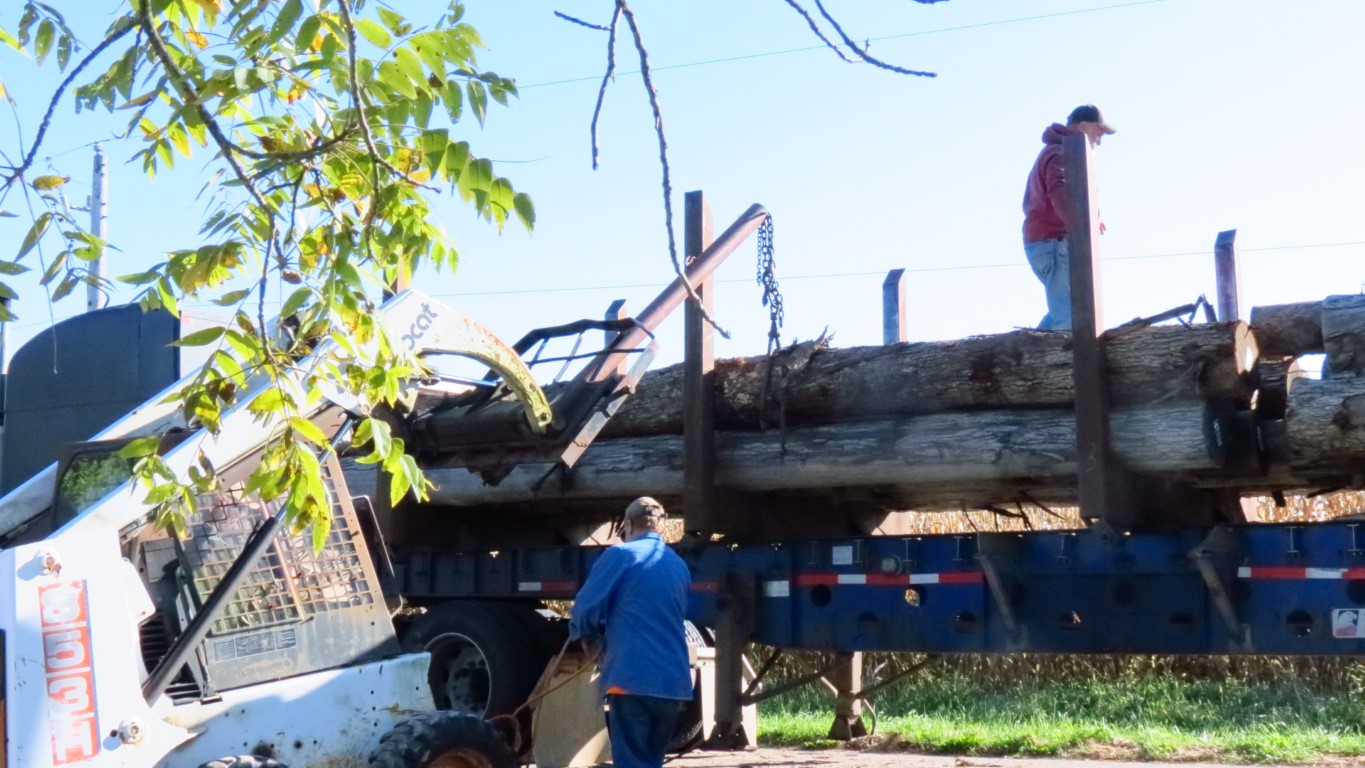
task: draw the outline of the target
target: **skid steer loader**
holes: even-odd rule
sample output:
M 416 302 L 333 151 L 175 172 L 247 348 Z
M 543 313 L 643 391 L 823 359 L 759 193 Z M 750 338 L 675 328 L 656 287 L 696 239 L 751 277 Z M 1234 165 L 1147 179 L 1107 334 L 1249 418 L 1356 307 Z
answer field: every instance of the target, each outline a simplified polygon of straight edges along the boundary
M 363 766 L 426 766 L 441 760 L 441 740 L 455 734 L 462 744 L 498 738 L 481 720 L 435 710 L 428 675 L 429 655 L 401 652 L 371 554 L 370 526 L 353 504 L 334 453 L 320 458 L 332 505 L 332 526 L 323 547 L 315 551 L 310 534 L 283 531 L 279 507 L 251 496 L 244 484 L 270 434 L 245 407 L 255 392 L 242 396 L 216 436 L 185 427 L 178 403 L 165 401 L 183 380 L 133 411 L 0 500 L 0 642 L 4 657 L 0 721 L 6 746 L 0 766 Z M 409 290 L 389 300 L 380 310 L 393 335 L 416 353 L 462 355 L 484 363 L 523 414 L 517 428 L 531 436 L 555 429 L 551 407 L 518 354 L 469 317 Z M 157 527 L 119 449 L 130 439 L 160 435 L 164 461 L 184 474 L 201 454 L 220 470 L 221 490 L 201 499 L 182 536 Z M 343 439 L 358 407 L 342 393 L 330 393 L 306 416 L 337 442 Z

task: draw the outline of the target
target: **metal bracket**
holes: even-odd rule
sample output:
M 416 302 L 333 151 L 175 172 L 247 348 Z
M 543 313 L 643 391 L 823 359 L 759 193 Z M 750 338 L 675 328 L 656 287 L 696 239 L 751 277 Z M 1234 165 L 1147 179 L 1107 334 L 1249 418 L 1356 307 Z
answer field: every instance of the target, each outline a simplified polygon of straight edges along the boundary
M 1189 553 L 1203 580 L 1236 649 L 1250 649 L 1250 636 L 1249 627 L 1240 621 L 1232 601 L 1228 587 L 1213 561 L 1214 555 L 1234 554 L 1237 550 L 1235 536 L 1227 528 L 1217 527 L 1210 531 L 1204 541 Z

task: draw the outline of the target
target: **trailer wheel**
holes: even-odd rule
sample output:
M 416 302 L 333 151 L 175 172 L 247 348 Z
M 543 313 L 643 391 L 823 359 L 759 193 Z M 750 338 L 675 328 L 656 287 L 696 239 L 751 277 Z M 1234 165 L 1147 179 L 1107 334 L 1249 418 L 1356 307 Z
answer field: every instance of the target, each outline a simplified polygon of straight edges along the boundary
M 517 760 L 495 729 L 484 720 L 448 711 L 418 714 L 401 723 L 382 737 L 380 745 L 369 758 L 371 768 L 517 768 Z
M 479 718 L 510 713 L 524 702 L 538 679 L 545 663 L 534 638 L 511 613 L 478 603 L 459 601 L 436 606 L 412 625 L 404 635 L 403 644 L 408 650 L 429 652 L 432 658 L 428 677 L 436 708 Z
M 233 756 L 220 758 L 201 764 L 198 768 L 287 768 L 284 764 L 270 758 L 253 755 Z

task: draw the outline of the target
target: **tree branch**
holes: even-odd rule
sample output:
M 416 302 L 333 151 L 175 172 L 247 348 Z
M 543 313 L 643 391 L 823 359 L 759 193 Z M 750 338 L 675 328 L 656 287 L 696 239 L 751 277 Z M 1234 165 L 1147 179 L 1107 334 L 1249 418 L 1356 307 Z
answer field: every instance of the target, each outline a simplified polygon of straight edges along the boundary
M 850 58 L 832 41 L 820 30 L 814 19 L 805 8 L 800 5 L 796 0 L 786 0 L 787 4 L 797 11 L 807 22 L 812 32 L 828 47 L 832 50 L 844 61 L 850 63 L 856 63 L 856 60 Z
M 554 11 L 554 15 L 569 22 L 592 29 L 603 31 L 610 31 L 610 27 L 591 23 L 563 13 L 559 11 Z
M 615 65 L 615 48 L 617 37 L 617 26 L 621 13 L 620 6 L 616 6 L 610 25 L 606 28 L 609 33 L 608 50 L 608 64 L 599 91 L 590 127 L 593 170 L 597 170 L 599 166 L 598 123 L 608 85 L 614 77 Z
M 676 274 L 686 290 L 690 300 L 694 302 L 703 320 L 711 325 L 724 338 L 730 338 L 730 333 L 716 323 L 704 307 L 700 298 L 686 276 L 677 254 L 672 212 L 670 168 L 667 157 L 667 146 L 657 92 L 652 82 L 650 66 L 639 28 L 633 13 L 625 0 L 617 0 L 617 7 L 626 19 L 632 33 L 640 61 L 641 73 L 655 119 L 655 128 L 659 146 L 666 227 L 668 239 L 669 254 Z
M 901 67 L 884 62 L 868 54 L 865 47 L 861 47 L 849 37 L 838 23 L 826 10 L 820 0 L 815 0 L 817 7 L 826 20 L 830 23 L 846 44 L 860 56 L 863 61 L 877 67 L 902 74 L 925 77 L 936 77 L 936 73 L 906 69 Z
M 49 127 L 56 108 L 66 90 L 80 73 L 96 58 L 109 47 L 137 27 L 131 23 L 121 29 L 117 29 L 94 48 L 71 71 L 58 87 L 51 99 L 32 146 L 20 165 L 6 178 L 3 187 L 7 188 L 20 178 L 32 165 Z

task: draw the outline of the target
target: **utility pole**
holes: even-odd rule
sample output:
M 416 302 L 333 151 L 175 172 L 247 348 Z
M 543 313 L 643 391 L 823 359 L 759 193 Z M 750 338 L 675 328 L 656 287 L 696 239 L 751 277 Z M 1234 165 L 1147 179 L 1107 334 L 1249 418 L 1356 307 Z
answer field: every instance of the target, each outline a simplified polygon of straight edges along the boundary
M 103 241 L 107 241 L 107 196 L 108 192 L 107 167 L 101 143 L 96 143 L 94 157 L 92 190 L 88 205 L 91 218 L 90 228 L 91 234 Z M 103 257 L 90 263 L 89 273 L 93 280 L 87 287 L 87 312 L 103 308 L 107 300 L 100 284 L 103 272 Z

